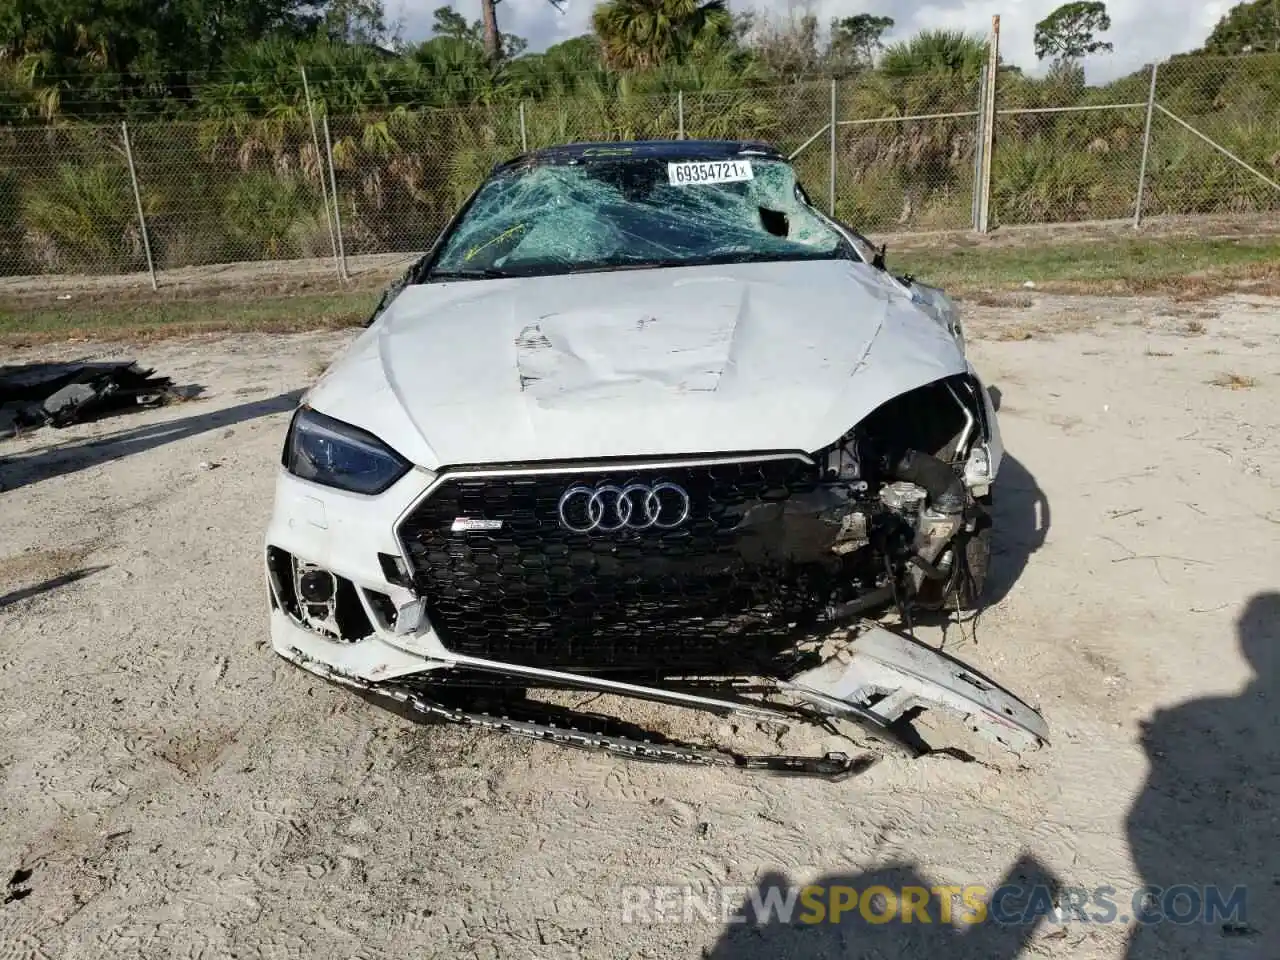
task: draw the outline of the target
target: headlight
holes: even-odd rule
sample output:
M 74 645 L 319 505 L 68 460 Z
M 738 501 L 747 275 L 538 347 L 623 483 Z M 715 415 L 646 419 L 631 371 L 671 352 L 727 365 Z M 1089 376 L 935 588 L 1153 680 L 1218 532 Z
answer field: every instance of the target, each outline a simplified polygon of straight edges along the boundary
M 295 414 L 286 439 L 282 462 L 290 473 L 316 483 L 351 492 L 373 495 L 385 491 L 411 469 L 411 464 L 377 438 L 366 431 L 318 413 L 304 406 Z

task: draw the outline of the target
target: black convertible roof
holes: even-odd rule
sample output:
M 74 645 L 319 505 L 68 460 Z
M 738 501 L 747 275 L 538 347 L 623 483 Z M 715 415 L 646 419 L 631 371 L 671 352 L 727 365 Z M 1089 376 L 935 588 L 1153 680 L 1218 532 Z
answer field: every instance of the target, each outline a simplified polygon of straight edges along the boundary
M 541 164 L 565 164 L 588 163 L 594 160 L 615 160 L 623 158 L 637 158 L 679 161 L 684 160 L 715 160 L 735 158 L 741 156 L 757 156 L 769 159 L 786 159 L 775 147 L 763 141 L 691 140 L 651 140 L 649 141 L 572 143 L 543 148 L 520 155 L 495 167 L 495 171 L 521 166 Z

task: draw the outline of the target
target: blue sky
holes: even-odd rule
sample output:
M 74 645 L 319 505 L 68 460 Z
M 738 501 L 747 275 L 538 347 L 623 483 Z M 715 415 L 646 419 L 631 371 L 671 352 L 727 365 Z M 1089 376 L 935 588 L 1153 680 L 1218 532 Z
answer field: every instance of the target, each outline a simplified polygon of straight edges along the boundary
M 902 38 L 927 27 L 959 29 L 986 35 L 993 14 L 1001 14 L 1002 57 L 1034 73 L 1037 66 L 1033 51 L 1034 25 L 1064 0 L 1005 0 L 998 2 L 971 0 L 897 0 L 813 0 L 807 4 L 760 0 L 728 0 L 733 10 L 757 9 L 779 19 L 811 9 L 824 23 L 832 17 L 864 12 L 894 17 L 896 25 L 889 39 Z M 1222 15 L 1235 4 L 1221 0 L 1166 0 L 1157 7 L 1149 0 L 1110 0 L 1108 7 L 1113 26 L 1106 36 L 1115 46 L 1114 53 L 1090 58 L 1085 65 L 1090 82 L 1103 82 L 1141 67 L 1145 63 L 1199 46 Z M 566 0 L 563 15 L 544 0 L 500 0 L 498 11 L 501 29 L 527 37 L 533 51 L 588 31 L 593 0 Z M 401 21 L 405 41 L 422 40 L 429 34 L 432 10 L 444 0 L 384 0 L 389 19 Z M 479 0 L 454 0 L 453 7 L 471 20 L 479 17 Z

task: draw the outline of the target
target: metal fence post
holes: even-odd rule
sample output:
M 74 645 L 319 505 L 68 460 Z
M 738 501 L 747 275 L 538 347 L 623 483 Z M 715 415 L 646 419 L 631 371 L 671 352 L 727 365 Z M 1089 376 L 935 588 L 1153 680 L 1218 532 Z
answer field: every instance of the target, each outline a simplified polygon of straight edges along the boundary
M 337 188 L 327 113 L 322 119 L 331 186 L 333 197 L 333 210 L 336 226 L 336 239 L 338 251 L 340 278 L 344 281 L 349 280 L 343 239 Z
M 836 210 L 836 173 L 837 151 L 837 82 L 833 77 L 831 81 L 830 94 L 829 178 L 829 213 L 834 218 Z
M 1153 116 L 1155 107 L 1155 98 L 1158 68 L 1159 63 L 1152 63 L 1151 77 L 1145 124 L 1139 179 L 1136 196 L 1134 219 L 1134 229 L 1140 228 L 1145 186 L 1145 175 L 1147 167 Z
M 684 108 L 683 91 L 679 90 L 677 94 L 678 139 L 685 140 Z
M 343 268 L 339 261 L 337 232 L 335 230 L 332 214 L 330 210 L 328 193 L 323 168 L 319 166 L 321 162 L 319 139 L 312 100 L 310 96 L 307 76 L 304 66 L 300 69 L 310 122 L 314 148 L 318 166 L 317 170 L 320 182 L 327 223 L 331 240 L 331 247 L 336 267 L 341 280 L 343 275 Z
M 990 232 L 990 201 L 992 165 L 996 119 L 996 92 L 999 58 L 999 40 L 1000 18 L 998 14 L 992 17 L 992 33 L 987 56 L 985 90 L 984 113 L 985 126 L 983 137 L 978 230 L 982 233 Z
M 971 229 L 976 232 L 979 228 L 980 220 L 982 174 L 985 139 L 986 73 L 985 68 L 979 75 L 978 105 L 975 120 L 975 149 L 972 188 L 971 213 Z
M 128 129 L 127 122 L 122 122 L 122 129 L 123 139 L 132 185 L 151 284 L 154 292 L 158 289 L 157 279 L 149 239 L 149 235 L 137 177 Z
M 522 149 L 522 153 L 528 153 L 528 145 L 526 119 L 525 103 L 522 99 L 519 104 L 519 124 Z

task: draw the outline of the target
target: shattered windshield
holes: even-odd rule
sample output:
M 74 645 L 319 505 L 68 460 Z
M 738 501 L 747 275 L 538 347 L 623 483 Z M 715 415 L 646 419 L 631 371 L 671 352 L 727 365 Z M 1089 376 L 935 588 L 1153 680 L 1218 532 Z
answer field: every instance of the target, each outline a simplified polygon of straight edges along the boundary
M 621 157 L 566 164 L 539 164 L 499 172 L 486 182 L 445 242 L 428 276 L 432 278 L 551 274 L 595 270 L 772 260 L 847 258 L 852 256 L 842 236 L 810 208 L 788 162 L 754 157 L 676 162 L 654 157 Z

